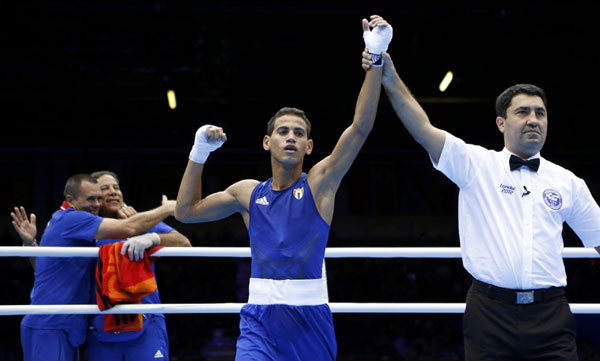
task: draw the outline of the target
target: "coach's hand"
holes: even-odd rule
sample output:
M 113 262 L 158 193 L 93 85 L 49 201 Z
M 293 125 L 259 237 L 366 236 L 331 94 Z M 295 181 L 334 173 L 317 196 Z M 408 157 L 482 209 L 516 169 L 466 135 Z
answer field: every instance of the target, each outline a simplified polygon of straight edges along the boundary
M 132 237 L 127 240 L 122 247 L 121 254 L 125 255 L 126 251 L 128 254 L 128 258 L 133 261 L 137 261 L 144 258 L 144 250 L 160 245 L 160 238 L 158 234 L 153 232 L 154 233 L 148 233 Z

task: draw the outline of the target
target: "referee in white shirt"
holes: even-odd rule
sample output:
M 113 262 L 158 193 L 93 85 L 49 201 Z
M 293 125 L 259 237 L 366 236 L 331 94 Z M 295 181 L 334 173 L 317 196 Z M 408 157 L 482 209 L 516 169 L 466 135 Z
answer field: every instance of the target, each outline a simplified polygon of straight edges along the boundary
M 541 157 L 540 152 L 545 142 L 548 126 L 546 97 L 541 88 L 522 83 L 506 89 L 496 100 L 496 124 L 504 138 L 504 150 L 494 151 L 468 144 L 456 137 L 431 125 L 428 117 L 399 77 L 388 54 L 384 53 L 384 71 L 382 83 L 397 114 L 409 132 L 428 152 L 436 169 L 443 173 L 459 187 L 459 233 L 464 267 L 474 278 L 467 296 L 463 325 L 466 360 L 577 360 L 575 320 L 565 297 L 566 275 L 562 257 L 563 245 L 562 235 L 563 223 L 567 222 L 586 247 L 595 247 L 600 253 L 600 210 L 584 181 L 569 171 Z M 372 65 L 368 55 L 363 53 L 363 68 L 367 69 Z

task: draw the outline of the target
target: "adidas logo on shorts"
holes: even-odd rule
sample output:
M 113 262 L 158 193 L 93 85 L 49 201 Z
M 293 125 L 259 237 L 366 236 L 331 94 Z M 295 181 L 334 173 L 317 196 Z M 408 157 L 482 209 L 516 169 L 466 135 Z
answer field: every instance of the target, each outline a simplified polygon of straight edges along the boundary
M 157 350 L 154 356 L 155 359 L 162 358 L 164 358 L 164 356 L 160 350 Z
M 266 196 L 264 196 L 260 198 L 255 201 L 256 204 L 265 205 L 269 205 L 269 203 L 266 198 Z

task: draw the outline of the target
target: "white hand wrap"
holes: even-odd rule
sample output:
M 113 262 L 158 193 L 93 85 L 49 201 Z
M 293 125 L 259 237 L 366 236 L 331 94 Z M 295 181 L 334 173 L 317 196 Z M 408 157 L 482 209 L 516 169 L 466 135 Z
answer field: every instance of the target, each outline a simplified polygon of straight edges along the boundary
M 222 140 L 209 140 L 206 133 L 206 129 L 212 125 L 204 125 L 197 130 L 195 137 L 195 142 L 189 155 L 189 159 L 196 163 L 205 163 L 210 153 L 211 152 L 219 148 L 225 142 Z
M 391 24 L 386 26 L 377 26 L 371 30 L 367 30 L 363 32 L 363 38 L 365 42 L 365 46 L 368 50 L 368 52 L 372 55 L 373 65 L 377 67 L 383 66 L 383 59 L 381 56 L 382 53 L 388 49 L 388 46 L 392 39 L 393 34 L 393 30 Z
M 154 233 L 148 233 L 132 237 L 127 240 L 122 247 L 121 254 L 125 255 L 126 251 L 128 254 L 128 258 L 132 261 L 137 261 L 144 258 L 144 250 L 160 245 L 160 238 L 158 234 L 153 232 Z

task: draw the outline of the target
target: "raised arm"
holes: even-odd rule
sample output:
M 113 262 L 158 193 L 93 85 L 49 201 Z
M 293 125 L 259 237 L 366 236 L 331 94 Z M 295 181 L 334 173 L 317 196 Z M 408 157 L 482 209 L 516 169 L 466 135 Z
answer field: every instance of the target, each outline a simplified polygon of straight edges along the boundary
M 246 223 L 248 219 L 247 212 L 251 191 L 259 183 L 254 180 L 243 180 L 232 185 L 223 191 L 214 193 L 203 198 L 202 185 L 202 177 L 204 166 L 210 152 L 219 148 L 227 140 L 222 128 L 209 125 L 205 125 L 198 129 L 195 140 L 186 169 L 182 178 L 177 198 L 177 206 L 175 212 L 175 218 L 179 221 L 185 223 L 195 223 L 212 221 L 224 218 L 235 213 L 241 213 Z
M 358 96 L 353 120 L 350 126 L 344 130 L 331 154 L 315 165 L 308 173 L 308 179 L 319 210 L 324 219 L 329 222 L 333 214 L 333 205 L 335 194 L 344 176 L 349 169 L 363 145 L 374 124 L 381 90 L 382 68 L 374 66 L 366 72 L 364 80 Z M 365 42 L 368 48 L 379 46 L 379 50 L 368 49 L 370 52 L 379 53 L 386 49 L 392 36 L 391 26 L 382 18 L 378 16 L 372 16 L 370 22 L 363 18 L 363 27 Z M 369 36 L 375 36 L 375 44 L 369 46 Z M 369 28 L 373 28 L 372 32 Z
M 445 142 L 445 133 L 431 124 L 427 115 L 407 87 L 400 78 L 395 68 L 391 58 L 388 53 L 383 53 L 384 65 L 384 70 L 382 80 L 382 84 L 395 111 L 402 123 L 411 135 L 418 143 L 422 145 L 436 163 L 438 162 Z M 368 54 L 363 53 L 363 60 L 364 68 L 369 68 L 370 60 Z
M 309 173 L 312 178 L 318 174 L 339 185 L 343 177 L 349 169 L 367 138 L 373 126 L 377 110 L 381 86 L 381 82 L 382 68 L 373 68 L 367 72 L 359 94 L 355 109 L 353 121 L 349 127 L 345 129 L 338 141 L 331 154 L 313 167 Z

